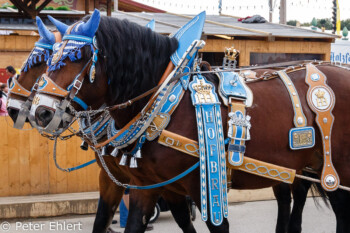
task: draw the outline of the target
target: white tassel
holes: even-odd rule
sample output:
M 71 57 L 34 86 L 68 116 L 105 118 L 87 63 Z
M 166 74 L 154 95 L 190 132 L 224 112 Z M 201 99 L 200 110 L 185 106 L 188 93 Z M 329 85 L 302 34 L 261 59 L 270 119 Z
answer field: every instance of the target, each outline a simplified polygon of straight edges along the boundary
M 125 154 L 124 153 L 120 161 L 119 165 L 125 166 L 127 164 L 127 160 L 128 156 Z
M 141 151 L 139 150 L 135 153 L 134 157 L 137 158 L 142 158 Z
M 111 153 L 111 154 L 113 157 L 117 157 L 119 151 L 116 147 Z
M 131 157 L 130 162 L 130 168 L 137 168 L 138 167 L 137 164 L 137 159 L 135 157 Z

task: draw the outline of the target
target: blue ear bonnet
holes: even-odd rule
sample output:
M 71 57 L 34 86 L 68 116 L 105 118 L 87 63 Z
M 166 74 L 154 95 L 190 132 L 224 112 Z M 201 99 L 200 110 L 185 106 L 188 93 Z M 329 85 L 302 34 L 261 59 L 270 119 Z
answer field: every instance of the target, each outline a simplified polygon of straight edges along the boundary
M 80 22 L 75 25 L 71 28 L 70 33 L 63 36 L 63 41 L 68 41 L 66 45 L 61 52 L 60 48 L 63 43 L 55 45 L 53 60 L 49 64 L 49 71 L 53 71 L 57 70 L 66 65 L 63 61 L 68 57 L 70 61 L 74 61 L 78 60 L 82 58 L 81 49 L 85 46 L 90 46 L 90 48 L 93 53 L 93 61 L 92 65 L 91 70 L 95 68 L 95 64 L 97 61 L 97 54 L 98 52 L 95 34 L 98 28 L 100 20 L 100 12 L 95 9 L 95 11 L 87 22 Z M 56 26 L 61 31 L 67 31 L 68 25 L 66 29 L 65 24 L 64 24 L 50 17 L 50 19 Z M 60 60 L 55 60 L 55 54 L 57 58 Z M 58 55 L 57 52 L 63 53 Z
M 39 62 L 45 61 L 43 62 L 45 62 L 49 60 L 50 56 L 50 52 L 52 49 L 54 43 L 55 45 L 55 37 L 53 33 L 48 30 L 39 17 L 36 17 L 36 20 L 40 37 L 40 39 L 35 44 L 35 46 L 23 66 L 21 70 L 23 72 L 27 72 L 31 67 Z

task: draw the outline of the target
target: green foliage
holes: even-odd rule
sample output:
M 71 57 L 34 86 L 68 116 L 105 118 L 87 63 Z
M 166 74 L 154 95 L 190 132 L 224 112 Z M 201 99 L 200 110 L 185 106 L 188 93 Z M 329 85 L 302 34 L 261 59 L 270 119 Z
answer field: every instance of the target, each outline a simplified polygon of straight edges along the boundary
M 18 9 L 16 6 L 12 5 L 11 6 L 7 6 L 13 9 Z
M 54 9 L 56 10 L 68 11 L 72 10 L 67 6 L 60 6 L 56 8 Z
M 325 27 L 326 30 L 331 30 L 333 29 L 333 25 L 331 21 L 331 19 L 318 19 L 317 22 L 317 27 L 320 28 Z
M 347 20 L 342 20 L 341 23 L 341 28 L 342 30 L 345 26 L 348 30 L 350 27 L 350 19 L 345 19 Z
M 288 22 L 287 20 L 287 25 L 296 26 L 297 22 L 297 20 L 289 20 Z
M 54 7 L 50 6 L 46 7 L 44 7 L 44 10 L 54 10 Z

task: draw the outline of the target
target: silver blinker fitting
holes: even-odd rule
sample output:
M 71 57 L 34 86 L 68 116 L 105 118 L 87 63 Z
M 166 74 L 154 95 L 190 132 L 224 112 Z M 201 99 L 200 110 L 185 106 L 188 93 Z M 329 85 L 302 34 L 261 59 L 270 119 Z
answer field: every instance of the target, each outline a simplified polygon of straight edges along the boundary
M 135 158 L 142 158 L 141 152 L 139 149 L 134 155 Z
M 127 160 L 128 156 L 125 154 L 124 153 L 120 161 L 119 165 L 125 166 L 127 164 Z
M 118 149 L 116 148 L 114 148 L 112 152 L 111 151 L 111 155 L 114 157 L 117 157 L 118 153 Z
M 136 157 L 131 157 L 130 162 L 130 168 L 137 168 L 138 166 L 137 165 L 137 161 Z

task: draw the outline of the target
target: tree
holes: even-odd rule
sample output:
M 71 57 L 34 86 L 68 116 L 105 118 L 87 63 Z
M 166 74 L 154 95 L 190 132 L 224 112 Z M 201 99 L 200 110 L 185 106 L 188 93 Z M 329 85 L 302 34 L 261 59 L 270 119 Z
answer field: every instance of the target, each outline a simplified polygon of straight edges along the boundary
M 341 29 L 343 29 L 345 27 L 350 28 L 350 19 L 345 19 L 347 20 L 342 20 L 341 23 Z
M 297 20 L 289 20 L 288 22 L 287 20 L 287 25 L 296 26 L 297 22 Z

